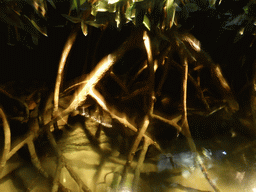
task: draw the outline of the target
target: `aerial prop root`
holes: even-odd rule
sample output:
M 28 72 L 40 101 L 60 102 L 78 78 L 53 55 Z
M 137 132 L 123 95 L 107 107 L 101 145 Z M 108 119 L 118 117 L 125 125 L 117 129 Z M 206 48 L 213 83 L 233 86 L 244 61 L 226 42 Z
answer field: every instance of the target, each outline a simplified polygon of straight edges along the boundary
M 195 159 L 206 179 L 214 190 L 216 192 L 220 192 L 220 191 L 216 185 L 215 185 L 210 177 L 198 152 L 196 148 L 196 146 L 192 138 L 188 123 L 187 116 L 187 108 L 186 104 L 187 98 L 187 89 L 188 71 L 188 63 L 186 57 L 182 61 L 184 69 L 183 82 L 183 92 L 182 99 L 183 103 L 182 125 L 182 129 L 181 133 L 187 138 L 188 144 L 192 152 L 195 156 Z

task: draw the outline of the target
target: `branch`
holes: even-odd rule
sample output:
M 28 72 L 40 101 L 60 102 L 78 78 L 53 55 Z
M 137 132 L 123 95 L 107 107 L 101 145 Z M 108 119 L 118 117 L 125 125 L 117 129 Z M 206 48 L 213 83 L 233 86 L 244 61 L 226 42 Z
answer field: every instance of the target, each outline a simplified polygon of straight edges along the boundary
M 5 115 L 2 108 L 0 108 L 0 115 L 3 122 L 4 136 L 4 148 L 0 163 L 0 177 L 1 179 L 1 175 L 7 160 L 8 160 L 8 153 L 10 152 L 11 144 L 11 133 L 10 129 L 9 124 Z
M 182 130 L 182 134 L 186 137 L 190 148 L 193 154 L 197 155 L 196 156 L 197 163 L 198 163 L 205 177 L 214 190 L 216 192 L 220 192 L 220 191 L 217 187 L 212 181 L 209 176 L 201 158 L 196 148 L 196 146 L 192 138 L 187 119 L 187 109 L 186 105 L 187 93 L 187 87 L 188 69 L 188 65 L 186 57 L 183 62 L 184 69 L 183 86 L 183 114 L 182 119 L 183 117 Z
M 151 142 L 148 140 L 149 139 L 144 137 L 144 141 L 141 153 L 140 154 L 138 162 L 136 167 L 134 176 L 133 183 L 132 191 L 134 191 L 134 192 L 138 190 L 138 187 L 140 179 L 140 174 L 145 158 L 149 145 L 151 145 Z
M 140 36 L 141 30 L 139 29 L 138 28 L 139 32 L 130 36 L 127 41 L 126 41 L 113 53 L 106 56 L 99 62 L 92 72 L 88 75 L 87 79 L 87 83 L 82 87 L 81 88 L 77 95 L 73 100 L 69 107 L 60 114 L 58 118 L 61 116 L 65 116 L 72 112 L 73 111 L 84 101 L 85 101 L 89 93 L 90 89 L 94 88 L 96 85 L 109 70 L 119 59 L 121 59 L 125 52 L 135 47 L 140 45 L 141 39 L 140 40 L 141 34 Z
M 171 118 L 171 119 L 169 118 L 167 119 L 159 115 L 153 114 L 152 113 L 151 117 L 159 120 L 172 126 L 175 128 L 176 128 L 176 129 L 179 134 L 182 130 L 182 128 L 177 124 L 178 122 L 179 120 L 180 122 L 181 116 L 180 114 L 178 117 Z
M 112 106 L 109 105 L 105 100 L 101 94 L 95 89 L 91 89 L 90 94 L 90 96 L 92 96 L 102 108 L 103 109 L 110 114 L 110 115 L 113 119 L 117 119 L 120 123 L 134 132 L 138 132 L 137 128 L 128 121 L 126 117 L 124 117 L 124 115 Z M 156 148 L 160 151 L 162 151 L 161 150 L 160 146 L 149 137 L 146 135 L 142 135 L 145 137 L 146 137 L 151 140 L 152 144 L 154 144 Z
M 205 107 L 207 111 L 210 111 L 210 107 L 204 96 L 204 94 L 202 90 L 201 89 L 201 88 L 193 77 L 188 73 L 188 78 L 192 83 L 195 87 L 197 92 Z M 177 63 L 174 61 L 170 62 L 179 70 L 181 71 L 183 70 L 181 66 Z

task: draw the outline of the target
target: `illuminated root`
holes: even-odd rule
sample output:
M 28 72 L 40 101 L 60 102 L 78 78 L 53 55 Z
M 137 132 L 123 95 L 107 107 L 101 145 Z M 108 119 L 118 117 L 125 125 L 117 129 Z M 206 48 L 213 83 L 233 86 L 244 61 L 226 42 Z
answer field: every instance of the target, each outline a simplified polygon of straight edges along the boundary
M 48 175 L 42 167 L 38 157 L 36 153 L 33 141 L 37 136 L 37 131 L 38 125 L 33 124 L 33 127 L 30 127 L 30 129 L 28 133 L 24 136 L 17 139 L 12 142 L 11 141 L 11 133 L 10 129 L 9 124 L 4 113 L 2 109 L 0 107 L 0 114 L 2 118 L 3 124 L 5 141 L 4 145 L 4 149 L 0 163 L 0 177 L 4 177 L 1 174 L 7 161 L 20 149 L 27 144 L 31 158 L 32 163 L 38 170 L 38 171 L 46 177 L 48 177 Z
M 192 138 L 187 119 L 187 103 L 186 105 L 187 97 L 187 88 L 188 70 L 188 64 L 186 58 L 185 58 L 183 62 L 184 71 L 183 82 L 183 106 L 182 125 L 182 134 L 186 137 L 190 148 L 194 155 L 195 153 L 197 162 L 201 169 L 205 177 L 214 190 L 215 192 L 219 192 L 220 191 L 217 187 L 213 182 L 209 176 L 201 158 L 196 148 L 196 146 Z
M 201 88 L 193 77 L 188 73 L 188 80 L 190 80 L 196 89 L 197 92 L 207 111 L 210 111 L 210 107 L 204 96 L 203 92 Z M 174 61 L 172 61 L 172 65 L 174 65 L 177 69 L 181 71 L 183 70 L 181 66 L 177 63 Z
M 204 104 L 207 111 L 211 110 L 205 98 L 200 86 L 188 72 L 188 62 L 196 62 L 196 56 L 190 52 L 191 48 L 195 53 L 200 52 L 200 45 L 190 37 L 181 39 L 176 34 L 172 37 L 177 45 L 175 49 L 178 53 L 181 59 L 182 66 L 168 58 L 165 63 L 166 55 L 171 52 L 171 46 L 169 46 L 164 54 L 159 56 L 159 59 L 154 61 L 149 36 L 139 28 L 137 35 L 133 35 L 114 52 L 104 57 L 96 66 L 91 73 L 84 78 L 80 83 L 71 86 L 64 91 L 67 92 L 80 84 L 82 85 L 76 91 L 70 105 L 62 112 L 58 112 L 59 98 L 59 92 L 61 81 L 62 72 L 66 58 L 60 63 L 54 96 L 54 117 L 49 120 L 43 127 L 47 132 L 51 144 L 55 150 L 58 160 L 56 172 L 54 179 L 53 191 L 58 191 L 61 168 L 66 167 L 70 174 L 78 184 L 83 191 L 90 191 L 79 178 L 68 164 L 58 148 L 49 128 L 53 125 L 57 126 L 58 120 L 70 114 L 85 102 L 89 96 L 93 98 L 97 104 L 113 118 L 118 120 L 125 128 L 135 132 L 135 137 L 127 157 L 120 184 L 120 188 L 124 187 L 130 169 L 136 152 L 138 151 L 138 147 L 142 142 L 142 148 L 135 171 L 133 183 L 133 190 L 137 191 L 142 166 L 149 146 L 153 145 L 161 152 L 160 146 L 147 135 L 147 129 L 152 119 L 156 119 L 172 126 L 176 129 L 178 134 L 181 133 L 187 138 L 188 144 L 192 152 L 196 155 L 196 159 L 203 173 L 210 184 L 215 191 L 219 191 L 210 178 L 193 141 L 190 131 L 187 118 L 187 83 L 189 79 L 195 87 L 200 98 Z M 170 65 L 174 65 L 178 70 L 182 71 L 183 76 L 182 89 L 182 114 L 174 118 L 169 118 L 165 116 L 154 113 L 154 104 L 156 97 L 161 95 L 162 88 L 168 77 L 168 73 Z M 96 90 L 96 86 L 101 88 L 102 84 L 100 82 L 105 75 L 109 75 L 121 88 L 120 95 L 114 97 L 121 101 L 130 100 L 139 95 L 142 96 L 142 103 L 140 107 L 144 109 L 142 113 L 143 121 L 138 122 L 134 122 L 129 119 L 127 114 L 129 110 L 123 109 L 122 112 L 115 105 L 108 103 L 104 98 L 109 94 L 107 88 L 103 87 L 100 91 Z M 144 39 L 144 48 L 147 54 L 147 59 L 144 63 L 143 67 L 139 69 L 132 81 L 127 84 L 126 79 L 124 82 L 111 70 L 112 66 L 120 60 L 126 52 L 136 47 L 142 47 Z M 219 68 L 210 64 L 209 65 L 216 82 L 220 84 L 222 90 L 231 93 L 230 89 L 223 76 Z M 155 72 L 159 66 L 163 68 L 164 73 L 160 80 L 155 95 Z M 147 76 L 144 80 L 138 80 L 141 72 L 146 72 Z M 130 91 L 129 83 L 135 85 L 140 85 L 137 89 Z M 63 54 L 64 59 L 66 57 L 71 48 L 71 43 L 67 44 L 70 48 L 65 48 L 66 56 Z M 94 138 L 96 141 L 99 136 L 101 131 L 101 127 L 99 127 Z M 232 95 L 228 94 L 228 99 L 233 100 Z M 109 160 L 118 161 L 112 157 L 108 157 Z M 103 153 L 99 146 L 97 152 Z M 181 120 L 181 125 L 177 124 Z M 235 104 L 231 107 L 236 108 Z M 94 139 L 89 142 L 94 142 Z M 186 47 L 188 43 L 189 48 Z
M 223 75 L 219 65 L 213 65 L 212 63 L 211 67 L 211 71 L 213 79 L 215 82 L 215 83 L 219 88 L 224 98 L 227 102 L 229 106 L 233 113 L 239 110 L 239 105 L 235 99 L 232 93 L 231 89 Z
M 124 187 L 127 179 L 128 170 L 129 170 L 135 154 L 141 141 L 141 140 L 147 129 L 149 124 L 149 120 L 147 116 L 146 115 L 143 125 L 139 131 L 137 136 L 128 155 L 127 161 L 125 167 L 124 166 L 124 171 L 122 175 L 122 179 L 120 185 L 121 188 Z M 135 174 L 133 182 L 133 188 L 135 192 L 139 183 L 140 170 L 145 158 L 146 153 L 149 145 L 153 144 L 155 143 L 150 142 L 150 140 L 149 139 L 144 137 L 145 141 L 139 159 L 135 172 Z
M 126 96 L 122 97 L 121 98 L 122 101 L 130 100 L 139 95 L 144 95 L 149 91 L 149 87 L 147 86 L 137 89 L 133 92 Z
M 61 152 L 58 148 L 54 138 L 50 130 L 50 127 L 55 124 L 55 126 L 59 119 L 63 118 L 73 111 L 84 101 L 85 101 L 88 95 L 91 91 L 101 79 L 113 65 L 117 61 L 121 58 L 123 54 L 133 46 L 134 39 L 133 39 L 126 42 L 114 53 L 109 55 L 102 59 L 91 73 L 87 77 L 85 85 L 81 87 L 71 103 L 68 108 L 59 114 L 57 114 L 58 106 L 59 88 L 61 80 L 61 76 L 64 64 L 66 59 L 65 58 L 66 52 L 63 57 L 63 61 L 60 65 L 59 69 L 58 76 L 56 83 L 54 98 L 55 102 L 54 108 L 55 112 L 54 118 L 44 125 L 43 129 L 47 131 L 48 138 L 57 155 L 58 161 L 56 173 L 54 180 L 53 191 L 58 191 L 58 186 L 61 168 L 65 166 L 68 170 L 70 174 L 78 184 L 83 191 L 91 191 L 84 184 L 67 163 Z M 67 45 L 70 48 L 65 51 L 67 52 L 71 47 L 69 42 Z
M 170 63 L 170 59 L 167 59 L 164 65 L 160 67 L 164 68 L 163 69 L 163 75 L 161 77 L 156 93 L 156 96 L 160 96 L 161 95 L 161 91 L 164 84 L 167 78 L 167 76 L 169 71 Z
M 69 54 L 73 44 L 76 38 L 77 33 L 72 33 L 65 45 L 63 51 L 59 65 L 56 81 L 55 89 L 54 94 L 54 101 L 53 116 L 55 116 L 58 110 L 59 98 L 60 87 L 62 79 L 64 69 L 66 61 L 67 58 Z
M 85 192 L 89 192 L 91 191 L 84 183 L 77 174 L 73 171 L 72 166 L 70 166 L 66 159 L 62 154 L 62 153 L 58 147 L 56 142 L 51 132 L 50 133 L 50 128 L 48 128 L 47 131 L 48 138 L 51 144 L 54 149 L 57 156 L 58 161 L 57 162 L 57 167 L 54 178 L 53 183 L 52 192 L 57 192 L 59 188 L 60 176 L 61 171 L 64 166 L 68 171 L 70 175 L 75 181 L 78 185 L 81 190 Z
M 113 73 L 111 70 L 110 75 L 119 85 L 126 94 L 129 94 L 128 88 L 124 85 L 122 81 L 114 74 L 114 71 Z
M 140 174 L 145 158 L 146 154 L 148 150 L 148 147 L 152 144 L 149 139 L 144 137 L 144 140 L 142 149 L 140 153 L 139 159 L 135 170 L 133 182 L 132 191 L 138 191 L 138 187 L 140 179 Z
M 140 44 L 141 40 L 137 38 L 141 36 L 138 35 L 134 37 L 132 36 L 117 49 L 114 53 L 110 54 L 102 59 L 88 76 L 86 80 L 87 80 L 87 83 L 82 87 L 81 87 L 76 96 L 70 105 L 60 116 L 65 116 L 72 112 L 73 111 L 84 101 L 85 101 L 89 93 L 90 89 L 94 88 L 96 85 L 101 79 L 117 61 L 122 58 L 122 57 L 125 53 L 127 51 L 134 47 L 134 45 Z
M 10 151 L 11 145 L 11 133 L 10 129 L 9 124 L 3 111 L 1 107 L 0 109 L 0 115 L 3 122 L 4 136 L 4 148 L 2 156 L 0 163 L 0 177 L 1 179 L 1 175 L 7 160 L 8 160 L 8 155 Z
M 132 131 L 136 133 L 138 132 L 138 129 L 133 125 L 129 121 L 123 114 L 112 106 L 111 106 L 107 103 L 102 95 L 95 89 L 91 89 L 90 94 L 90 96 L 92 96 L 102 108 L 104 110 L 110 114 L 113 119 L 117 119 L 119 122 Z M 149 137 L 146 135 L 142 135 L 145 137 L 149 139 L 155 146 L 158 150 L 160 150 L 160 146 Z
M 177 117 L 172 118 L 168 118 L 168 119 L 161 116 L 159 115 L 154 114 L 150 115 L 153 116 L 151 117 L 159 120 L 174 127 L 174 129 L 175 127 L 177 131 L 179 134 L 182 130 L 182 128 L 177 124 L 181 119 L 181 115 L 180 115 Z
M 41 165 L 41 164 L 36 154 L 35 148 L 32 138 L 30 139 L 32 140 L 28 140 L 27 145 L 28 145 L 28 149 L 31 156 L 31 160 L 33 165 L 38 169 L 41 174 L 43 174 L 47 179 L 48 175 Z

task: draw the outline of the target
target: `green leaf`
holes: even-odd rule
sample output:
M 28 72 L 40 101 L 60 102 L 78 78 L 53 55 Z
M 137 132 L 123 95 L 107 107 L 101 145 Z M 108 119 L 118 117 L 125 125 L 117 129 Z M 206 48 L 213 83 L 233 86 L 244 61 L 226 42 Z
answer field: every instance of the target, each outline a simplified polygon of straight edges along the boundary
M 115 17 L 116 25 L 117 23 L 117 28 L 119 28 L 121 21 L 120 8 L 121 7 L 119 7 L 116 13 Z
M 13 26 L 16 26 L 23 29 L 24 27 L 23 23 L 20 17 L 20 14 L 16 11 L 11 8 L 8 7 L 10 6 L 0 6 L 0 21 L 2 21 Z
M 82 22 L 82 19 L 78 17 L 73 17 L 65 14 L 61 14 L 61 15 L 70 21 L 74 23 L 78 23 Z
M 80 9 L 80 4 L 81 6 L 80 1 L 81 0 L 76 0 L 77 6 L 76 11 L 77 9 L 77 13 L 79 13 Z
M 24 15 L 28 20 L 29 21 L 30 21 L 33 26 L 43 35 L 47 37 L 47 34 L 46 29 L 43 28 L 37 25 L 35 21 L 29 18 L 25 15 Z
M 108 11 L 112 13 L 115 13 L 116 11 L 116 4 L 109 4 Z
M 175 12 L 177 4 L 173 2 L 175 1 L 173 0 L 167 0 L 166 3 L 167 18 L 166 19 L 167 23 L 167 27 L 170 28 L 171 28 L 171 27 L 173 24 L 174 19 L 175 15 Z
M 136 12 L 135 8 L 135 4 L 133 2 L 126 10 L 125 15 L 127 19 L 131 21 L 135 16 L 135 12 Z
M 47 0 L 52 6 L 55 10 L 56 8 L 56 7 L 53 1 L 54 0 Z
M 246 7 L 243 7 L 244 12 L 247 14 L 248 14 L 248 6 L 244 6 Z
M 97 10 L 97 12 L 107 12 L 109 10 L 109 6 L 108 2 L 103 0 L 104 1 L 100 0 L 102 1 L 98 1 Z
M 97 6 L 96 5 L 92 5 L 91 14 L 94 16 L 96 16 L 97 12 Z
M 86 1 L 87 0 L 72 0 L 71 3 L 71 10 L 77 9 L 76 10 L 78 11 L 80 9 L 80 5 L 84 4 Z
M 209 0 L 209 3 L 210 7 L 215 7 L 216 0 Z
M 46 4 L 45 0 L 27 0 L 27 1 L 34 9 L 36 13 L 42 17 L 45 17 L 47 8 L 47 2 Z
M 121 0 L 108 0 L 108 4 L 114 4 L 119 2 Z
M 102 26 L 102 24 L 99 24 L 94 21 L 85 21 L 86 24 L 94 27 L 98 28 Z
M 87 25 L 83 22 L 81 22 L 81 28 L 84 35 L 85 36 L 87 36 L 88 32 Z
M 144 18 L 143 23 L 148 30 L 150 30 L 151 25 L 150 22 L 149 18 L 145 15 L 144 14 Z

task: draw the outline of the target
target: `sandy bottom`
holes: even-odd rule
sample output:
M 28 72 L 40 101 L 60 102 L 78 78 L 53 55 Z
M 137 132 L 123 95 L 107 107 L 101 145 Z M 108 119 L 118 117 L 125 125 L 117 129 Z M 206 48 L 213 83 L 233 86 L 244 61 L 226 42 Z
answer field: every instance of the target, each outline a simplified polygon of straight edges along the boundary
M 79 125 L 74 129 L 63 132 L 61 139 L 58 140 L 58 145 L 68 162 L 83 181 L 93 192 L 98 192 L 121 191 L 116 189 L 118 181 L 119 183 L 125 162 L 125 156 L 123 156 L 116 150 L 112 150 L 112 160 L 99 153 L 97 147 L 93 146 L 88 138 L 88 132 L 95 134 L 98 124 L 90 120 L 86 122 L 87 132 Z M 200 191 L 214 191 L 199 168 L 171 168 L 167 162 L 166 166 L 170 168 L 159 173 L 159 155 L 146 160 L 141 171 L 141 177 L 139 187 L 139 191 L 162 191 L 171 192 L 194 191 L 193 189 Z M 4 176 L 0 181 L 0 191 L 7 192 L 21 192 L 25 191 L 36 192 L 46 192 L 51 191 L 51 181 L 43 177 L 32 165 L 16 154 L 8 161 L 3 174 Z M 225 161 L 219 162 L 209 158 L 205 163 L 210 176 L 213 182 L 221 191 L 228 192 L 252 192 L 256 191 L 256 174 L 251 170 L 237 170 L 230 163 L 230 161 Z M 79 187 L 70 175 L 66 168 L 63 168 L 61 173 L 60 182 L 67 188 L 75 192 L 80 192 Z M 49 175 L 54 176 L 56 165 L 56 157 L 50 155 L 40 158 L 43 167 Z M 100 138 L 100 148 L 104 151 L 110 150 L 111 146 L 108 137 L 102 132 Z M 133 175 L 133 170 L 128 175 L 127 181 L 125 187 L 122 191 L 130 191 L 132 185 Z M 132 165 L 133 169 L 136 167 L 136 160 Z M 183 156 L 183 161 L 187 156 Z

